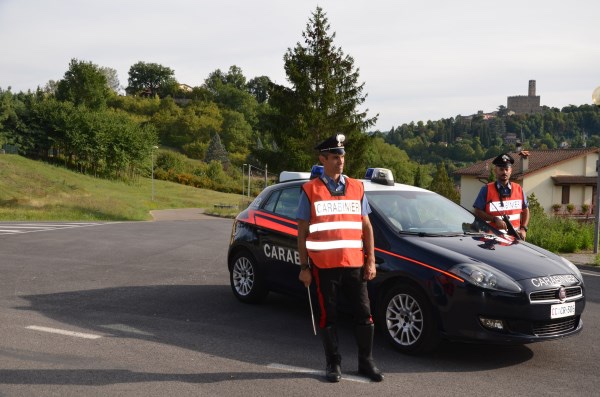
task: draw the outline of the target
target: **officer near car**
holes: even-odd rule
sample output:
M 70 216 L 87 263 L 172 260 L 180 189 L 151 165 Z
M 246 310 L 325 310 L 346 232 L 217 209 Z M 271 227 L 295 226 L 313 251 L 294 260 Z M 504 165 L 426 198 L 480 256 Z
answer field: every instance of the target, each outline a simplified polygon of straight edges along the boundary
M 341 378 L 341 357 L 338 347 L 338 337 L 336 328 L 338 295 L 343 292 L 351 307 L 355 323 L 355 336 L 358 349 L 358 373 L 380 383 L 384 377 L 372 358 L 374 331 L 366 282 L 376 277 L 373 230 L 368 215 L 371 211 L 362 182 L 342 174 L 345 160 L 344 135 L 338 134 L 327 139 L 315 147 L 318 152 L 320 162 L 323 166 L 323 174 L 303 185 L 297 214 L 298 224 L 298 248 L 301 266 L 299 280 L 308 288 L 314 279 L 320 309 L 319 326 L 326 358 L 326 379 L 331 382 L 338 382 Z
M 511 229 L 511 225 L 517 235 L 516 237 L 525 240 L 527 234 L 530 215 L 526 195 L 522 188 L 519 184 L 510 181 L 514 159 L 507 152 L 496 157 L 492 162 L 494 169 L 496 180 L 485 185 L 481 189 L 473 205 L 475 215 L 487 222 L 498 229 L 506 231 Z

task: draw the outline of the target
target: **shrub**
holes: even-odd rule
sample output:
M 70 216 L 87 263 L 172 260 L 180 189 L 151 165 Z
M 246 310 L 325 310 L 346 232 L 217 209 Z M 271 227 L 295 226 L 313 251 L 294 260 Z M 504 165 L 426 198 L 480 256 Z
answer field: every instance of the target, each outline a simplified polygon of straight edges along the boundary
M 588 204 L 582 204 L 581 209 L 581 211 L 582 213 L 587 215 L 589 211 L 590 207 L 590 205 Z
M 529 231 L 527 234 L 527 241 L 553 252 L 575 252 L 579 250 L 586 250 L 591 249 L 593 245 L 594 225 L 591 223 L 580 223 L 572 219 L 559 217 L 536 216 L 532 216 L 529 223 Z

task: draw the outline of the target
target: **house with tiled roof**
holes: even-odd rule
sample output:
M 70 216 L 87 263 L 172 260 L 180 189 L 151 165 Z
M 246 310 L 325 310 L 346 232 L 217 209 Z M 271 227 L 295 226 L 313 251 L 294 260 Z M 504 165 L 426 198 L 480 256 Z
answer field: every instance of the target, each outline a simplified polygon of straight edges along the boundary
M 547 213 L 552 213 L 554 204 L 560 205 L 563 209 L 568 204 L 574 204 L 576 213 L 581 212 L 581 207 L 584 203 L 591 208 L 595 208 L 597 178 L 596 163 L 599 157 L 600 148 L 581 148 L 579 149 L 531 150 L 524 152 L 515 152 L 509 153 L 515 160 L 511 177 L 511 181 L 520 184 L 527 195 L 535 194 L 537 200 Z M 468 209 L 472 209 L 473 203 L 482 186 L 487 183 L 494 166 L 492 162 L 494 158 L 491 158 L 457 170 L 453 173 L 460 177 L 461 205 Z

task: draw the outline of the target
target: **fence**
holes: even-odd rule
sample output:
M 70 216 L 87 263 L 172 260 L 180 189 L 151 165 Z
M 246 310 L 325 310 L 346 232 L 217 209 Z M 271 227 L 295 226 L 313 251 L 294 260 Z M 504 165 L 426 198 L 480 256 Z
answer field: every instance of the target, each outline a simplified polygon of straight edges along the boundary
M 268 186 L 276 182 L 278 175 L 267 172 L 267 165 L 264 169 L 248 164 L 243 164 L 242 169 L 242 196 L 247 197 L 248 201 L 251 201 L 251 197 L 255 197 L 261 191 Z

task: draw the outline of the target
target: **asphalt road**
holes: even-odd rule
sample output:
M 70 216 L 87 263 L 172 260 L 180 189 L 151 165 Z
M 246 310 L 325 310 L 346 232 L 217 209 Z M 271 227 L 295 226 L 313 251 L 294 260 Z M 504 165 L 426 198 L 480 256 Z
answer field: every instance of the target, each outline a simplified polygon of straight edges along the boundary
M 0 223 L 0 396 L 308 396 L 337 395 L 492 396 L 595 396 L 600 385 L 600 348 L 598 343 L 600 311 L 600 274 L 586 269 L 587 303 L 583 333 L 573 338 L 524 346 L 508 347 L 445 343 L 435 352 L 422 356 L 405 356 L 389 348 L 382 338 L 377 338 L 374 355 L 387 378 L 381 383 L 371 383 L 356 375 L 356 353 L 349 319 L 344 319 L 340 332 L 344 379 L 338 384 L 329 384 L 322 379 L 323 357 L 320 340 L 313 335 L 306 302 L 271 294 L 263 305 L 247 305 L 236 301 L 230 290 L 225 258 L 232 221 L 201 215 L 192 220 L 89 224 L 61 223 L 23 224 Z

